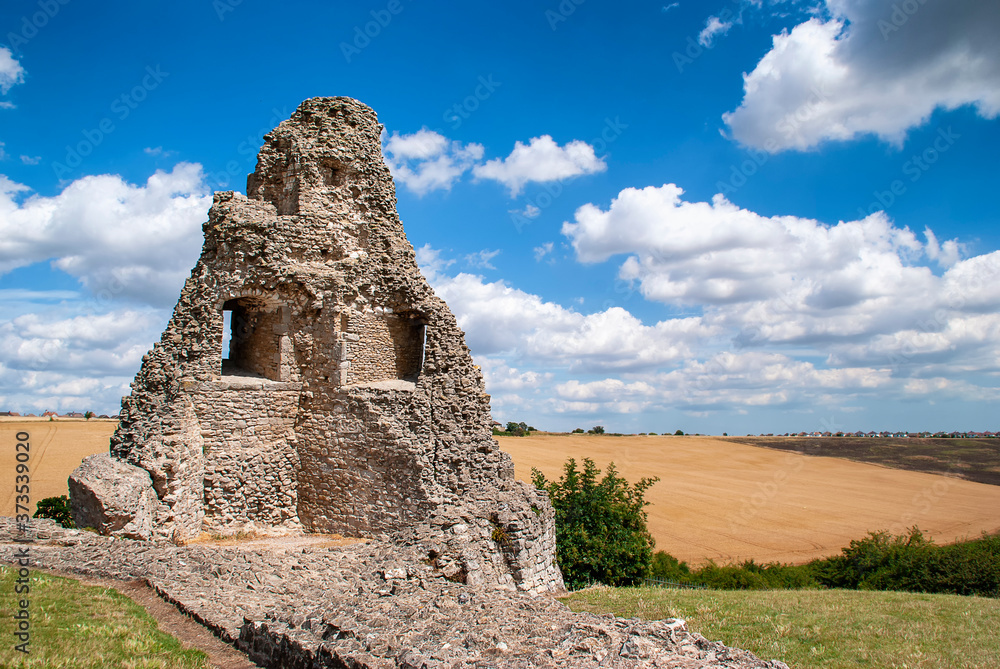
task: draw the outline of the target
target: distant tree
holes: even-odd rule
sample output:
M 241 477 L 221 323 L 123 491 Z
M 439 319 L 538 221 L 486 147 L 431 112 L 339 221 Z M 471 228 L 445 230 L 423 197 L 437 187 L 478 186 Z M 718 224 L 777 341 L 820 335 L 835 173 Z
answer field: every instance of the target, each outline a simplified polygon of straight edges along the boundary
M 526 423 L 519 423 L 511 421 L 506 424 L 506 433 L 511 436 L 526 436 L 528 433 Z
M 572 431 L 573 434 L 581 433 L 579 434 L 586 433 L 584 432 L 586 431 L 581 428 L 577 428 Z
M 723 435 L 721 436 L 728 436 L 728 433 L 727 432 L 723 432 Z
M 84 415 L 85 419 L 88 420 L 94 417 L 95 415 L 93 411 L 86 411 Z
M 565 463 L 562 479 L 549 482 L 539 470 L 532 469 L 534 486 L 548 492 L 556 513 L 557 560 L 568 587 L 579 588 L 595 582 L 614 586 L 635 585 L 648 575 L 655 542 L 647 530 L 644 493 L 659 478 L 644 478 L 634 485 L 618 475 L 613 463 L 609 464 L 603 478 L 599 479 L 601 471 L 590 458 L 584 458 L 582 471 L 578 470 L 576 460 L 571 458 Z
M 684 436 L 684 432 L 682 430 L 678 429 L 674 434 L 676 436 Z
M 588 433 L 593 434 L 604 434 L 606 429 L 602 426 L 598 425 L 591 428 L 588 432 Z
M 649 436 L 658 436 L 656 432 L 651 432 L 650 431 Z
M 49 518 L 54 520 L 64 527 L 69 528 L 75 527 L 72 517 L 69 497 L 63 496 L 45 498 L 37 502 L 34 518 Z

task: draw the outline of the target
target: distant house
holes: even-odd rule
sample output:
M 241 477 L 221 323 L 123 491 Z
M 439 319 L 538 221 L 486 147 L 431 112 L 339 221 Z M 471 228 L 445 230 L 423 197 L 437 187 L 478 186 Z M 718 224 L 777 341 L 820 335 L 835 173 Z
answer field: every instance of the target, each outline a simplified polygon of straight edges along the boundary
M 42 414 L 42 417 L 59 417 L 59 414 L 55 412 L 51 411 L 47 411 Z
M 36 414 L 32 413 L 31 413 L 24 414 L 24 417 L 37 417 Z
M 100 419 L 108 419 L 109 417 L 108 415 L 102 414 L 97 417 Z
M 9 411 L 3 411 L 5 412 L 0 412 L 0 416 L 15 417 L 19 416 L 21 415 L 17 412 Z
M 83 413 L 77 412 L 68 412 L 65 416 L 65 417 L 72 418 L 83 418 L 85 417 Z

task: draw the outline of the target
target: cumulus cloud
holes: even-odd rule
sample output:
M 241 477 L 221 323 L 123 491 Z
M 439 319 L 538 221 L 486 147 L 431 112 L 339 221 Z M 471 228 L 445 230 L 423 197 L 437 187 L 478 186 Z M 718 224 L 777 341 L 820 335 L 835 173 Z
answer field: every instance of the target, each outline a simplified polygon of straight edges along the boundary
M 936 109 L 950 110 L 971 104 L 983 118 L 996 118 L 1000 111 L 1000 44 L 995 37 L 1000 25 L 1000 4 L 978 0 L 953 0 L 949 2 L 901 3 L 894 0 L 826 0 L 827 18 L 812 18 L 773 38 L 773 47 L 750 73 L 744 75 L 744 96 L 739 108 L 722 116 L 736 141 L 773 152 L 791 149 L 806 150 L 828 140 L 847 140 L 870 134 L 900 145 L 909 129 L 923 124 Z
M 159 306 L 171 306 L 201 247 L 201 226 L 212 201 L 200 165 L 180 162 L 171 172 L 158 171 L 142 185 L 129 184 L 117 175 L 87 176 L 70 183 L 60 194 L 50 197 L 35 195 L 23 197 L 31 189 L 0 176 L 0 274 L 31 264 L 51 260 L 53 266 L 75 277 L 94 294 L 107 298 L 124 298 Z
M 600 370 L 620 370 L 639 369 L 679 360 L 692 354 L 692 344 L 720 332 L 696 318 L 668 319 L 650 327 L 621 307 L 613 307 L 588 316 L 510 286 L 504 281 L 486 282 L 482 277 L 465 273 L 450 277 L 433 272 L 433 284 L 437 293 L 447 301 L 465 332 L 471 349 L 482 355 L 507 354 L 530 363 L 559 367 L 584 373 Z
M 5 94 L 16 84 L 23 83 L 25 71 L 21 65 L 14 57 L 10 49 L 6 47 L 0 47 L 0 93 Z
M 1000 367 L 1000 332 L 979 317 L 1000 308 L 1000 252 L 962 259 L 958 240 L 940 243 L 930 229 L 924 231 L 925 243 L 906 227 L 898 227 L 881 212 L 860 220 L 831 224 L 790 216 L 765 217 L 736 206 L 718 194 L 711 202 L 686 202 L 679 187 L 670 185 L 622 191 L 606 211 L 591 203 L 577 209 L 574 222 L 564 222 L 563 233 L 571 240 L 579 261 L 594 263 L 625 255 L 619 269 L 619 278 L 637 283 L 644 297 L 673 306 L 694 305 L 702 308 L 701 326 L 732 333 L 732 343 L 738 350 L 756 347 L 796 347 L 826 355 L 830 364 L 884 366 L 899 374 L 917 374 L 927 352 L 958 366 L 965 360 L 982 370 Z M 921 330 L 925 335 L 922 346 L 914 346 L 908 330 Z M 930 270 L 928 260 L 947 268 L 939 275 Z M 891 351 L 913 351 L 893 362 Z
M 474 143 L 466 144 L 450 140 L 435 131 L 424 128 L 414 134 L 404 134 L 393 133 L 383 143 L 383 151 L 386 163 L 395 179 L 420 196 L 435 190 L 449 190 L 456 181 L 477 162 L 482 159 L 484 150 L 482 145 Z
M 510 191 L 511 197 L 517 197 L 524 185 L 530 182 L 546 182 L 562 180 L 577 176 L 606 171 L 606 162 L 596 156 L 593 146 L 579 140 L 574 140 L 561 147 L 548 134 L 530 139 L 528 145 L 518 141 L 510 154 L 505 158 L 491 160 L 474 168 L 473 173 L 477 178 L 495 180 L 505 185 Z

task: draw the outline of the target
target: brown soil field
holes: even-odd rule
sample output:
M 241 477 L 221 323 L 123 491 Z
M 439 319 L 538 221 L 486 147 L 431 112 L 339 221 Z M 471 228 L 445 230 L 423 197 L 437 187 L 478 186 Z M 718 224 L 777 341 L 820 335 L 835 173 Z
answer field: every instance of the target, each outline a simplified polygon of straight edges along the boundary
M 906 470 L 945 474 L 977 482 L 1000 485 L 1000 438 L 948 438 L 786 437 L 723 437 L 722 440 L 818 456 L 828 456 L 884 465 Z
M 804 562 L 814 558 L 836 554 L 853 539 L 862 538 L 869 530 L 888 529 L 898 532 L 915 524 L 940 543 L 1000 530 L 1000 487 L 932 474 L 900 470 L 836 458 L 812 456 L 737 443 L 710 437 L 618 437 L 583 435 L 541 435 L 521 438 L 498 437 L 501 447 L 513 456 L 518 478 L 529 482 L 531 467 L 538 467 L 550 478 L 558 477 L 567 458 L 591 457 L 602 468 L 613 460 L 623 476 L 633 482 L 646 475 L 662 479 L 647 492 L 650 530 L 659 548 L 695 565 L 711 559 L 724 563 L 752 558 L 758 561 Z M 85 456 L 106 451 L 116 421 L 2 419 L 0 427 L 0 473 L 0 515 L 15 516 L 15 434 L 25 430 L 31 435 L 31 509 L 42 498 L 67 494 L 67 477 Z
M 30 437 L 30 474 L 30 506 L 32 515 L 38 501 L 51 496 L 68 495 L 68 477 L 84 458 L 95 453 L 108 451 L 110 437 L 117 426 L 117 421 L 96 419 L 59 419 L 52 421 L 45 419 L 0 419 L 0 515 L 15 516 L 16 437 L 19 432 L 27 432 Z
M 560 477 L 566 459 L 590 457 L 602 469 L 613 460 L 620 474 L 633 483 L 644 477 L 658 476 L 661 480 L 646 492 L 649 528 L 658 548 L 692 564 L 703 564 L 708 558 L 723 563 L 747 560 L 799 563 L 836 554 L 852 540 L 863 538 L 870 531 L 886 529 L 898 533 L 915 524 L 941 544 L 1000 530 L 1000 487 L 932 474 L 901 470 L 837 458 L 812 456 L 731 442 L 711 437 L 555 435 L 497 438 L 502 448 L 513 456 L 517 478 L 529 482 L 533 466 L 551 479 Z

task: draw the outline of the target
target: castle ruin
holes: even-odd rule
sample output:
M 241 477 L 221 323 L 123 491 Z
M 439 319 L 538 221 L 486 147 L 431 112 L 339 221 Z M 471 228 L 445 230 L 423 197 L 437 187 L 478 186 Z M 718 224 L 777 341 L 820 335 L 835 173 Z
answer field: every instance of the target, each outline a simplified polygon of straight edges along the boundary
M 537 592 L 563 588 L 555 562 L 554 514 L 546 494 L 514 479 L 513 463 L 492 438 L 489 398 L 454 316 L 422 277 L 396 211 L 394 184 L 381 155 L 381 127 L 373 110 L 351 98 L 310 98 L 265 138 L 255 172 L 248 177 L 247 194 L 217 192 L 204 229 L 204 250 L 184 286 L 166 331 L 143 360 L 129 396 L 123 399 L 120 425 L 111 441 L 110 454 L 90 457 L 70 478 L 71 494 L 76 523 L 122 536 L 184 540 L 206 532 L 223 534 L 272 528 L 362 536 L 390 535 L 426 547 L 429 561 L 451 578 Z

